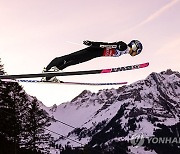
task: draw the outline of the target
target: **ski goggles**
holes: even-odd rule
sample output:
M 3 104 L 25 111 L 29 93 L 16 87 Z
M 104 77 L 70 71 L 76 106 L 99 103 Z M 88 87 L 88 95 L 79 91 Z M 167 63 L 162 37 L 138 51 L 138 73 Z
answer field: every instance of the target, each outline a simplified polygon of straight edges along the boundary
M 141 52 L 141 49 L 138 49 L 136 44 L 134 42 L 131 47 L 134 53 L 135 51 L 137 55 L 138 54 Z

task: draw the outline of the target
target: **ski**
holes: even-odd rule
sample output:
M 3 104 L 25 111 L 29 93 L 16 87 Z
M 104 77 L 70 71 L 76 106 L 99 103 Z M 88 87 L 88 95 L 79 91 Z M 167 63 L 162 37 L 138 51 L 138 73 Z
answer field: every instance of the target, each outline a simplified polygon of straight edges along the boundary
M 126 66 L 114 68 L 106 69 L 93 70 L 83 71 L 64 72 L 49 72 L 33 74 L 27 74 L 11 75 L 0 75 L 0 79 L 15 79 L 30 78 L 45 77 L 62 76 L 80 75 L 93 74 L 98 74 L 107 73 L 118 72 L 122 71 L 133 70 L 147 67 L 150 64 L 148 63 L 149 62 L 145 63 L 133 65 Z
M 94 86 L 109 85 L 121 85 L 129 83 L 127 82 L 121 82 L 107 83 L 93 83 L 79 82 L 70 82 L 62 81 L 56 82 L 48 81 L 34 80 L 15 80 L 7 79 L 9 80 L 5 79 L 0 80 L 6 82 L 17 82 L 32 83 L 42 83 L 57 84 L 62 84 L 77 85 L 88 85 L 92 86 L 90 85 Z

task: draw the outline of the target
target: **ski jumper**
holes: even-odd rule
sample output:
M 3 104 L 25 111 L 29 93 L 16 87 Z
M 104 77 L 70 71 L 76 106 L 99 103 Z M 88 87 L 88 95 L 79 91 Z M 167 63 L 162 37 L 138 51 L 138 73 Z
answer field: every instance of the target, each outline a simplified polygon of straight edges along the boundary
M 109 43 L 99 42 L 91 42 L 91 45 L 88 47 L 75 52 L 61 57 L 57 57 L 51 61 L 49 65 L 46 68 L 47 71 L 51 69 L 52 67 L 56 66 L 59 70 L 63 70 L 65 68 L 69 66 L 74 65 L 88 61 L 94 58 L 105 56 L 118 57 L 122 55 L 122 54 L 126 54 L 129 53 L 129 49 L 126 43 L 120 41 L 118 42 Z M 112 47 L 107 47 L 110 46 Z

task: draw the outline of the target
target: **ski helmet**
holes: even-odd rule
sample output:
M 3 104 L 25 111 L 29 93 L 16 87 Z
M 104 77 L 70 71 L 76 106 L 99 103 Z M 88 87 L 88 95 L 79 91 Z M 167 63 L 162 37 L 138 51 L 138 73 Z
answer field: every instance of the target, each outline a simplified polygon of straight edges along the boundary
M 143 48 L 142 43 L 140 41 L 136 40 L 132 40 L 128 45 L 131 49 L 132 48 L 133 51 L 136 52 L 136 55 L 140 54 Z

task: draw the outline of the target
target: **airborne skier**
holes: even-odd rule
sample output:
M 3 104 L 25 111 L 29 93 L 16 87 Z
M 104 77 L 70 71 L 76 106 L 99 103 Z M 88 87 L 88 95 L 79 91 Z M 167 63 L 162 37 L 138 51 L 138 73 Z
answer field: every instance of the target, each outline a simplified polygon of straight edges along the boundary
M 88 47 L 75 52 L 61 57 L 57 57 L 50 62 L 48 66 L 44 69 L 44 72 L 52 71 L 57 71 L 62 70 L 67 67 L 73 65 L 88 61 L 94 58 L 105 56 L 118 57 L 124 54 L 130 54 L 131 56 L 135 56 L 141 53 L 143 47 L 141 42 L 137 40 L 133 40 L 128 44 L 122 41 L 110 43 L 102 42 L 95 42 L 87 40 L 82 42 L 84 43 L 83 44 L 87 45 Z M 46 77 L 41 80 L 48 81 L 52 81 L 56 82 L 57 80 L 56 78 L 52 76 L 53 77 Z

